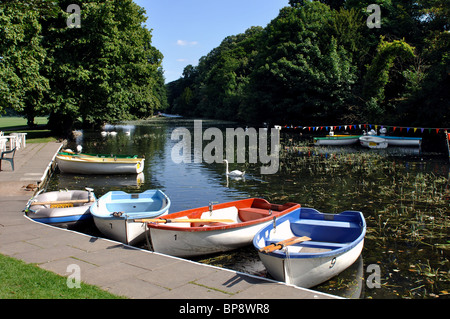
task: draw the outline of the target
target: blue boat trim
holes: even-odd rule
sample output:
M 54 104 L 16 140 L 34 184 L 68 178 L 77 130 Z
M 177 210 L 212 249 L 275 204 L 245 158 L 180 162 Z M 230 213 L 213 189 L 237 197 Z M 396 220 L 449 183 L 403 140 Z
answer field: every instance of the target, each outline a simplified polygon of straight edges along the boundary
M 422 140 L 422 138 L 414 137 L 404 137 L 388 136 L 376 135 L 376 137 L 379 137 L 387 139 L 391 139 L 406 140 Z
M 48 224 L 52 224 L 65 223 L 81 221 L 91 219 L 92 215 L 88 213 L 81 215 L 64 216 L 60 217 L 35 218 L 29 217 L 33 220 L 37 222 Z
M 111 191 L 104 195 L 95 202 L 93 204 L 90 208 L 91 214 L 98 218 L 108 220 L 150 218 L 160 216 L 170 208 L 171 202 L 169 198 L 160 190 L 156 189 L 157 190 L 148 190 L 141 193 L 131 194 L 121 191 Z M 97 212 L 97 205 L 99 201 L 106 202 L 106 206 L 107 212 Z M 135 206 L 132 208 L 143 209 L 138 211 L 132 212 L 129 211 L 130 206 Z M 123 212 L 122 215 L 112 216 L 113 212 Z M 156 205 L 153 209 L 152 202 Z

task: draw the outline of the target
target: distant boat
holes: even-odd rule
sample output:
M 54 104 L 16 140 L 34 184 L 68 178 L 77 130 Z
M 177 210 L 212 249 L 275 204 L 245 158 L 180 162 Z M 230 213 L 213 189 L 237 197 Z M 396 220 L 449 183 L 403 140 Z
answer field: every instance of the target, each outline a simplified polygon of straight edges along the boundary
M 90 207 L 95 200 L 95 195 L 90 188 L 86 190 L 64 190 L 40 193 L 34 197 L 29 201 L 25 210 L 26 215 L 34 221 L 52 225 L 65 227 L 80 223 L 93 217 L 90 212 Z
M 383 137 L 376 136 L 370 135 L 364 135 L 366 136 L 361 136 L 359 139 L 361 146 L 370 148 L 375 149 L 384 149 L 388 147 L 388 143 L 386 139 Z
M 91 206 L 90 210 L 96 226 L 106 237 L 123 243 L 132 245 L 144 239 L 145 232 L 146 228 L 144 224 L 133 222 L 134 219 L 143 218 L 153 218 L 167 213 L 171 204 L 170 199 L 160 190 L 148 190 L 142 193 L 131 194 L 121 191 L 111 191 L 101 197 Z
M 420 147 L 422 142 L 422 138 L 414 137 L 405 137 L 389 136 L 384 136 L 382 135 L 377 137 L 383 138 L 386 140 L 389 146 L 413 146 Z
M 144 168 L 144 158 L 139 158 L 135 155 L 131 156 L 125 155 L 109 155 L 77 154 L 66 152 L 59 152 L 56 157 L 56 162 L 60 171 L 63 173 L 84 174 L 138 174 L 142 172 Z
M 355 144 L 358 140 L 360 136 L 361 135 L 351 135 L 343 136 L 345 135 L 342 135 L 338 136 L 316 137 L 314 139 L 314 145 L 327 146 L 331 146 L 350 145 Z
M 281 205 L 272 204 L 263 199 L 252 198 L 196 208 L 166 215 L 164 217 L 147 222 L 148 230 L 154 251 L 178 257 L 190 257 L 228 251 L 251 244 L 253 237 L 259 229 L 271 223 L 275 217 L 279 217 L 299 208 L 300 204 L 288 203 Z
M 181 118 L 184 116 L 178 115 L 172 115 L 174 114 L 161 113 L 160 111 L 159 115 L 160 115 L 167 118 Z
M 269 224 L 260 230 L 253 239 L 253 244 L 257 251 L 261 260 L 269 273 L 274 279 L 305 288 L 310 288 L 326 281 L 337 275 L 350 266 L 358 259 L 363 248 L 366 229 L 365 220 L 361 212 L 347 211 L 337 214 L 323 214 L 314 209 L 301 207 L 277 219 L 274 223 Z

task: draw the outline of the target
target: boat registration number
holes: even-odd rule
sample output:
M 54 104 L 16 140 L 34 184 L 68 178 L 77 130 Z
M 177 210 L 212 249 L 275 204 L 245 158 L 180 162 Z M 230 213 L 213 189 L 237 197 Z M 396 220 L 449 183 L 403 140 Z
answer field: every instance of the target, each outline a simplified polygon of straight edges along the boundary
M 66 208 L 73 207 L 73 204 L 71 203 L 68 203 L 64 204 L 54 204 L 50 205 L 50 208 Z

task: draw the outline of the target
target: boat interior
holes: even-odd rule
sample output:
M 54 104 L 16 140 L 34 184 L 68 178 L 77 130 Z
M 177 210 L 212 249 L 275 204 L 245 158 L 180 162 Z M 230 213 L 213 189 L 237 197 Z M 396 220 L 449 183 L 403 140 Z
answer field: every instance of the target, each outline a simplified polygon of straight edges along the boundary
M 111 198 L 111 202 L 106 201 L 104 202 L 107 212 L 124 212 L 128 214 L 132 214 L 145 212 L 152 211 L 158 211 L 164 208 L 167 204 L 167 200 L 161 196 L 157 193 L 150 197 L 148 194 L 130 194 L 125 193 L 121 194 L 112 194 Z
M 302 208 L 301 218 L 297 220 L 291 220 L 289 224 L 289 230 L 286 229 L 285 232 L 293 236 L 299 237 L 306 236 L 313 240 L 301 242 L 287 247 L 289 252 L 302 253 L 322 253 L 328 251 L 335 250 L 346 246 L 353 242 L 361 235 L 362 227 L 357 219 L 352 216 L 328 214 L 322 214 L 313 209 Z M 272 237 L 265 245 L 269 245 L 276 242 L 281 241 Z
M 205 212 L 206 207 L 179 216 L 178 218 L 186 218 L 186 217 L 194 219 L 229 219 L 233 220 L 233 223 L 218 222 L 212 223 L 193 222 L 188 225 L 177 224 L 177 226 L 182 227 L 190 226 L 191 227 L 216 226 L 223 226 L 235 223 L 243 223 L 270 217 L 272 216 L 274 212 L 280 212 L 293 207 L 294 206 L 300 206 L 294 203 L 288 203 L 283 205 L 271 204 L 264 200 L 255 198 L 243 201 L 232 202 L 227 205 L 222 204 L 215 206 L 216 208 L 211 211 L 207 210 Z

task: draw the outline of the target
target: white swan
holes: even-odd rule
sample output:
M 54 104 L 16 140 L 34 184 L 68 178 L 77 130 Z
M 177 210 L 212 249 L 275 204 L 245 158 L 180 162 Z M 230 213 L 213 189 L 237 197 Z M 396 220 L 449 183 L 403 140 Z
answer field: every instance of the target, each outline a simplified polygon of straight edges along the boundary
M 227 164 L 226 165 L 226 175 L 233 176 L 243 176 L 245 173 L 245 171 L 242 172 L 238 170 L 234 170 L 230 172 L 229 171 L 228 162 L 227 160 L 223 160 L 223 163 Z

